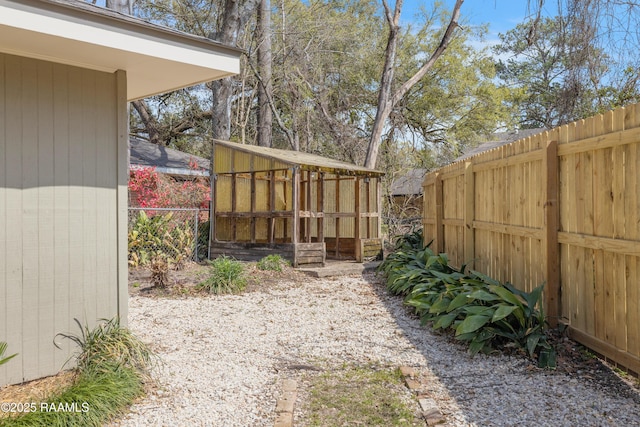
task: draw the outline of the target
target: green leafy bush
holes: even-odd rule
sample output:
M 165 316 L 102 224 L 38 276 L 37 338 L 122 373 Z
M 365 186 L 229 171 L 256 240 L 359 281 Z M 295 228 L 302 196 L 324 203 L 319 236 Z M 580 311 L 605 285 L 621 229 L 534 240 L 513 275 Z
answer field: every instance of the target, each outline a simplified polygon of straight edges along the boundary
M 416 249 L 403 244 L 400 249 L 389 255 L 379 268 L 387 278 L 387 288 L 391 293 L 404 296 L 406 304 L 413 307 L 423 323 L 431 323 L 434 329 L 451 329 L 457 339 L 467 343 L 472 354 L 480 352 L 488 353 L 497 348 L 512 347 L 523 349 L 532 357 L 537 357 L 539 365 L 543 367 L 555 367 L 555 351 L 547 341 L 545 319 L 542 307 L 542 285 L 529 293 L 519 290 L 509 283 L 503 284 L 476 271 L 465 273 L 465 266 L 458 270 L 450 266 L 446 254 L 434 254 L 430 248 Z
M 272 254 L 264 257 L 257 262 L 257 269 L 264 270 L 281 272 L 284 266 L 288 266 L 289 262 L 281 257 L 279 254 Z
M 181 223 L 173 218 L 173 213 L 168 213 L 164 215 L 158 215 L 148 216 L 144 211 L 140 211 L 128 234 L 128 253 L 129 265 L 133 267 L 146 266 L 159 256 L 166 257 L 167 262 L 171 263 L 175 269 L 181 269 L 185 261 L 192 257 L 195 244 L 194 231 L 188 222 Z
M 207 279 L 199 284 L 198 287 L 205 290 L 210 293 L 218 294 L 237 293 L 242 291 L 246 286 L 247 282 L 244 273 L 244 267 L 242 263 L 230 257 L 225 256 L 221 256 L 212 261 L 209 261 L 210 268 L 209 271 L 210 275 Z
M 148 265 L 154 256 L 161 252 L 163 241 L 168 230 L 168 223 L 171 219 L 171 214 L 165 215 L 157 215 L 150 217 L 143 211 L 140 211 L 132 227 L 128 234 L 128 241 L 129 265 L 133 267 Z
M 397 250 L 401 249 L 410 250 L 412 249 L 419 250 L 424 248 L 423 234 L 423 230 L 421 228 L 409 233 L 400 236 L 396 238 L 395 243 L 395 249 Z

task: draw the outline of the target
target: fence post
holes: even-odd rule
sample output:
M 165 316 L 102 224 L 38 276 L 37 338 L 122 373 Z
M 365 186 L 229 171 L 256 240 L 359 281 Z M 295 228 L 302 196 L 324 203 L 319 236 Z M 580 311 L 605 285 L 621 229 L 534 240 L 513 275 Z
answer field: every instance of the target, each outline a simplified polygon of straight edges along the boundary
M 463 232 L 464 240 L 463 263 L 467 263 L 468 268 L 473 268 L 475 253 L 475 232 L 473 227 L 473 223 L 475 214 L 475 176 L 473 170 L 473 160 L 465 161 L 464 186 L 464 228 Z
M 194 253 L 194 261 L 198 263 L 198 248 L 199 244 L 198 239 L 199 235 L 198 230 L 198 220 L 199 210 L 197 207 L 194 212 L 195 212 L 194 229 L 194 246 L 195 244 Z
M 551 327 L 556 327 L 560 316 L 560 277 L 558 232 L 559 228 L 559 209 L 558 202 L 559 180 L 557 146 L 557 141 L 548 141 L 543 159 L 543 171 L 545 183 L 544 224 L 544 253 L 546 288 L 544 292 L 547 317 Z
M 443 215 L 443 191 L 442 174 L 439 172 L 435 172 L 435 201 L 436 205 L 435 234 L 435 252 L 440 253 L 444 252 L 444 238 Z

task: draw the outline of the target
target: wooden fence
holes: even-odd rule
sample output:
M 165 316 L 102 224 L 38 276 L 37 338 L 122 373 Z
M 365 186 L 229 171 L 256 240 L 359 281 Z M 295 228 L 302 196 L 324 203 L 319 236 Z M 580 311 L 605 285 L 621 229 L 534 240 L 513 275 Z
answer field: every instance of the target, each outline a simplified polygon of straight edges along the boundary
M 465 263 L 474 269 L 528 291 L 545 282 L 545 308 L 551 324 L 566 323 L 572 337 L 606 357 L 636 372 L 640 369 L 640 103 L 553 129 L 483 153 L 432 172 L 425 177 L 423 226 L 426 240 L 434 240 L 432 248 L 448 254 L 452 263 L 458 265 Z

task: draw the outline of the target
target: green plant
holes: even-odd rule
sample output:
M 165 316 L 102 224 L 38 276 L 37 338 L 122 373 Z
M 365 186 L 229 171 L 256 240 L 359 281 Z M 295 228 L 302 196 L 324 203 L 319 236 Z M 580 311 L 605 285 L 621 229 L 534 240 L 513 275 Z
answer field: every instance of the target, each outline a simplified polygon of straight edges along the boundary
M 395 243 L 395 249 L 410 249 L 408 250 L 414 249 L 418 250 L 424 248 L 423 233 L 422 227 L 409 233 L 400 236 L 396 238 Z
M 199 289 L 204 289 L 210 293 L 218 294 L 235 293 L 242 291 L 245 287 L 247 283 L 244 274 L 244 267 L 242 263 L 232 258 L 224 255 L 208 262 L 210 266 L 209 273 L 209 277 L 198 285 Z
M 542 285 L 528 293 L 520 290 L 508 283 L 503 284 L 478 272 L 465 273 L 465 267 L 457 269 L 450 266 L 446 254 L 435 254 L 429 248 L 419 249 L 404 243 L 381 264 L 380 269 L 386 277 L 388 290 L 392 293 L 405 296 L 405 303 L 415 309 L 423 324 L 430 323 L 434 329 L 451 329 L 455 334 L 456 338 L 468 344 L 470 353 L 490 352 L 497 348 L 514 347 L 525 350 L 531 357 L 537 357 L 540 366 L 554 368 L 556 363 L 554 348 L 547 342 L 545 317 L 542 307 Z
M 115 365 L 133 370 L 143 376 L 147 376 L 154 362 L 154 356 L 150 349 L 126 328 L 120 325 L 119 317 L 115 317 L 109 320 L 103 319 L 91 330 L 87 325 L 82 326 L 78 319 L 74 319 L 80 330 L 80 335 L 59 333 L 58 336 L 69 339 L 79 346 L 79 353 L 75 356 L 77 367 L 81 373 L 89 369 L 97 370 L 104 369 L 108 371 Z
M 149 217 L 144 211 L 140 211 L 132 227 L 128 234 L 128 249 L 129 265 L 133 267 L 143 266 L 149 264 L 154 256 L 162 251 L 163 243 L 165 236 L 168 232 L 170 222 L 172 217 L 171 213 L 164 215 L 156 215 Z
M 110 320 L 104 320 L 92 329 L 75 319 L 80 329 L 80 334 L 57 334 L 62 337 L 69 339 L 79 346 L 79 351 L 76 357 L 78 374 L 73 384 L 36 405 L 33 410 L 14 417 L 0 419 L 0 425 L 7 427 L 69 427 L 101 426 L 120 413 L 144 392 L 144 381 L 149 378 L 154 357 L 148 347 L 121 325 L 117 317 Z
M 16 417 L 7 418 L 0 420 L 0 425 L 7 427 L 96 427 L 105 425 L 110 419 L 121 413 L 139 396 L 143 394 L 143 385 L 135 370 L 119 366 L 112 363 L 108 363 L 98 367 L 92 365 L 83 370 L 72 385 L 37 405 L 34 412 L 28 412 Z
M 4 357 L 4 353 L 6 352 L 7 347 L 7 343 L 5 342 L 0 342 L 0 365 L 2 365 L 6 363 L 11 359 L 17 355 L 17 353 L 6 357 Z
M 193 231 L 187 221 L 183 226 L 174 228 L 167 234 L 165 234 L 163 242 L 168 256 L 172 263 L 175 270 L 182 270 L 184 267 L 184 263 L 192 257 L 195 245 L 195 239 Z
M 281 257 L 279 254 L 271 254 L 264 257 L 257 262 L 257 269 L 264 270 L 281 272 L 284 266 L 288 266 L 289 262 Z
M 195 244 L 194 232 L 188 221 L 181 222 L 176 220 L 171 212 L 164 215 L 156 215 L 148 216 L 144 211 L 140 211 L 128 234 L 128 251 L 129 265 L 133 267 L 146 266 L 159 256 L 164 256 L 173 266 L 177 270 L 182 269 L 185 262 L 192 257 Z

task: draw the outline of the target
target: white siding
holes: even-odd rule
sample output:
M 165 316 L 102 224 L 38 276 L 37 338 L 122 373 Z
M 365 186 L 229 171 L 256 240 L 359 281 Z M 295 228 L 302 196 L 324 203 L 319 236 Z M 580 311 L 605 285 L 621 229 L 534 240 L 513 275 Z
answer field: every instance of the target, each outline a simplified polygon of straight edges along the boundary
M 58 372 L 74 350 L 68 340 L 56 339 L 62 350 L 56 349 L 53 342 L 57 333 L 80 333 L 73 319 L 92 326 L 98 319 L 114 317 L 120 311 L 126 315 L 126 299 L 121 295 L 127 276 L 121 271 L 126 263 L 122 242 L 126 237 L 120 216 L 127 208 L 118 205 L 118 197 L 126 188 L 126 180 L 117 175 L 127 158 L 118 158 L 122 143 L 120 132 L 126 86 L 117 74 L 99 72 L 4 54 L 0 54 L 0 340 L 9 343 L 8 354 L 19 353 L 18 357 L 0 367 L 0 384 L 21 382 Z

